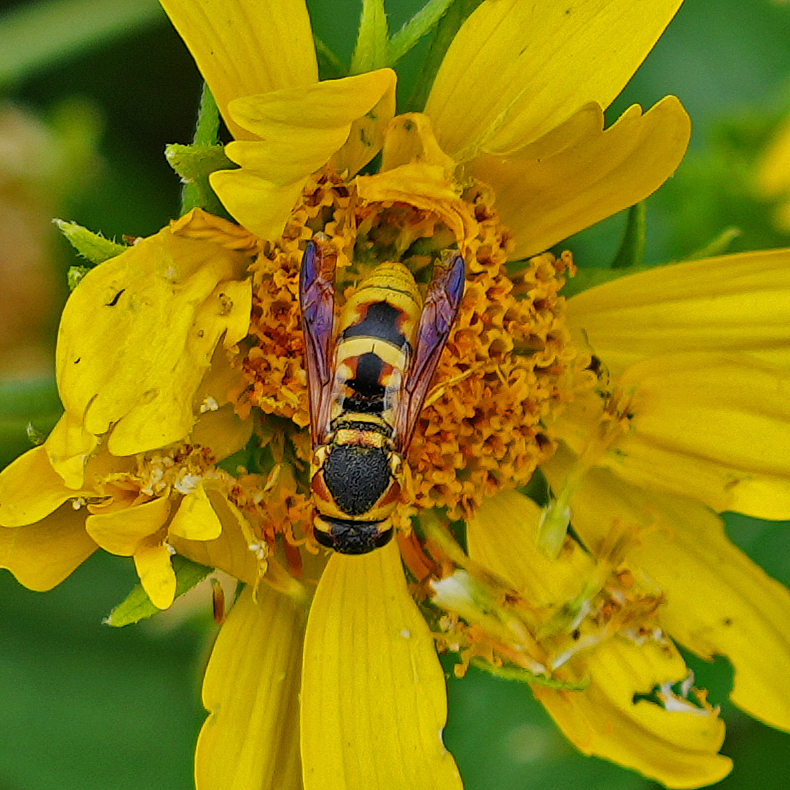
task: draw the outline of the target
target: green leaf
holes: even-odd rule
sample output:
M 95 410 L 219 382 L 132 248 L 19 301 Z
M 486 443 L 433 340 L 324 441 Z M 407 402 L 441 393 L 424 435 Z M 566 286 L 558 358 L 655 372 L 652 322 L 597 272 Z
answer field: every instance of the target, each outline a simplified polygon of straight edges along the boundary
M 389 33 L 383 0 L 363 0 L 363 4 L 357 38 L 353 54 L 351 59 L 350 74 L 359 74 L 372 71 L 388 65 L 389 44 L 388 39 Z
M 646 225 L 646 211 L 644 202 L 640 202 L 631 207 L 628 211 L 628 219 L 621 244 L 610 265 L 611 269 L 631 269 L 642 264 L 644 256 Z
M 209 174 L 217 170 L 235 168 L 236 166 L 225 154 L 223 145 L 217 144 L 208 145 L 194 144 L 170 144 L 166 146 L 165 153 L 168 162 L 175 172 L 183 179 L 188 182 L 195 182 L 208 177 Z
M 222 145 L 191 145 L 171 144 L 166 146 L 165 154 L 169 164 L 183 179 L 181 216 L 187 213 L 192 209 L 197 207 L 219 216 L 227 216 L 222 205 L 210 185 L 209 175 L 218 170 L 235 169 L 236 165 L 227 158 Z
M 429 0 L 423 8 L 419 11 L 390 38 L 386 65 L 393 66 L 426 34 L 435 26 L 454 0 Z
M 218 106 L 207 84 L 204 81 L 202 90 L 195 133 L 193 139 L 193 144 L 197 146 L 212 146 L 217 144 L 221 120 Z
M 217 215 L 224 215 L 224 211 L 220 202 L 210 185 L 209 176 L 213 171 L 236 168 L 235 164 L 228 159 L 224 152 L 224 147 L 217 141 L 221 121 L 219 110 L 208 87 L 204 82 L 195 133 L 191 145 L 170 144 L 166 146 L 165 153 L 168 162 L 183 180 L 181 215 L 185 214 L 192 209 L 198 207 Z
M 50 0 L 23 4 L 0 15 L 0 85 L 5 86 L 17 82 L 37 71 L 56 64 L 89 48 L 151 25 L 164 22 L 166 18 L 159 4 L 153 0 Z
M 142 586 L 138 584 L 123 602 L 114 608 L 104 622 L 114 627 L 121 627 L 139 622 L 162 611 L 153 604 Z M 195 563 L 179 555 L 173 555 L 172 563 L 176 576 L 176 598 L 190 590 L 212 572 L 212 568 Z
M 483 0 L 456 0 L 449 7 L 441 18 L 436 26 L 428 47 L 428 52 L 416 81 L 414 90 L 407 103 L 406 111 L 420 112 L 424 107 L 434 80 L 446 52 L 464 21 L 480 4 Z
M 70 222 L 59 219 L 53 219 L 54 223 L 77 252 L 92 264 L 98 264 L 116 256 L 127 249 L 127 246 L 105 238 L 101 234 L 93 232 L 74 222 Z

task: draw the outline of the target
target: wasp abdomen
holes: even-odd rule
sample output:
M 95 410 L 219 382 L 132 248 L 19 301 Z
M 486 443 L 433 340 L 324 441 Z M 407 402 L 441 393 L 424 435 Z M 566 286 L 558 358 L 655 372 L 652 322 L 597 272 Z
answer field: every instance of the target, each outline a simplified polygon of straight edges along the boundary
M 374 447 L 357 444 L 340 444 L 332 447 L 326 459 L 323 469 L 324 481 L 339 509 L 350 516 L 359 516 L 371 510 L 390 486 L 392 478 L 388 452 L 382 447 Z
M 381 382 L 384 365 L 380 357 L 371 351 L 357 357 L 354 377 L 346 382 L 347 389 L 342 402 L 342 408 L 347 411 L 369 414 L 379 414 L 384 410 L 385 387 Z
M 384 301 L 371 303 L 362 309 L 363 317 L 344 331 L 341 336 L 343 340 L 355 337 L 364 337 L 379 338 L 399 348 L 407 346 L 408 342 L 401 329 L 400 325 L 403 321 L 403 310 Z

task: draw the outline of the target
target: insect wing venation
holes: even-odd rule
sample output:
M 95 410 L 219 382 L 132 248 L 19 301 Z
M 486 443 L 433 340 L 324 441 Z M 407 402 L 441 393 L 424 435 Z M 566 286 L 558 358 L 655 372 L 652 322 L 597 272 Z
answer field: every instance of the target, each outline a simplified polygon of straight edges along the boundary
M 334 290 L 333 283 L 336 255 L 327 241 L 317 234 L 315 238 L 308 243 L 302 261 L 300 276 L 300 303 L 305 344 L 305 359 L 308 384 L 311 434 L 314 447 L 322 443 L 329 429 L 329 401 L 332 384 L 330 361 L 332 353 L 334 322 Z
M 397 449 L 404 455 L 410 443 L 436 368 L 456 318 L 464 291 L 465 279 L 465 266 L 463 258 L 459 253 L 453 253 L 439 267 L 430 284 L 417 331 L 416 347 L 406 378 L 395 422 L 395 436 Z

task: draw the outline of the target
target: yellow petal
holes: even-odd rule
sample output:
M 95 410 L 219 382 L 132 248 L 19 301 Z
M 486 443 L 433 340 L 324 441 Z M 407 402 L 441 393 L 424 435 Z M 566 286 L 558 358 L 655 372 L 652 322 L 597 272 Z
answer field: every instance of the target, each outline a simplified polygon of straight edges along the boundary
M 218 538 L 209 541 L 185 539 L 174 533 L 168 540 L 178 553 L 198 563 L 223 570 L 237 579 L 253 584 L 257 581 L 259 565 L 256 555 L 250 546 L 252 531 L 241 512 L 219 492 L 207 488 L 207 494 L 210 502 L 222 525 L 222 531 Z
M 261 584 L 255 602 L 249 586 L 245 589 L 231 611 L 216 640 L 206 672 L 203 687 L 203 704 L 210 714 L 199 735 L 195 760 L 195 777 L 197 790 L 302 790 L 299 754 L 299 713 L 298 700 L 305 614 L 287 597 Z
M 717 754 L 724 737 L 724 724 L 712 711 L 700 709 L 670 710 L 647 700 L 633 701 L 634 694 L 649 694 L 657 685 L 684 680 L 687 672 L 682 660 L 671 646 L 662 647 L 652 642 L 638 645 L 617 637 L 598 647 L 588 663 L 590 684 L 584 691 L 561 691 L 533 685 L 533 694 L 547 709 L 563 732 L 583 753 L 596 755 L 633 769 L 672 788 L 693 788 L 715 783 L 728 774 L 732 766 L 730 759 Z
M 396 542 L 379 550 L 359 557 L 332 555 L 322 577 L 311 608 L 306 637 L 302 683 L 302 754 L 305 790 L 353 790 L 384 787 L 391 790 L 462 788 L 454 760 L 444 747 L 440 736 L 446 720 L 446 693 L 443 673 L 427 626 L 408 593 Z
M 620 476 L 632 482 L 644 481 L 675 493 L 702 500 L 718 511 L 733 510 L 760 518 L 790 519 L 790 372 L 782 373 L 746 357 L 739 359 L 710 354 L 687 353 L 645 360 L 624 371 L 619 385 L 627 392 L 635 390 L 629 432 L 614 444 L 607 455 L 608 464 Z M 700 476 L 715 470 L 713 487 L 701 488 Z M 701 473 L 692 477 L 688 474 L 694 465 Z
M 98 545 L 108 552 L 124 556 L 131 556 L 136 552 L 141 541 L 157 532 L 164 524 L 170 512 L 170 503 L 168 497 L 161 497 L 145 503 L 106 513 L 96 514 L 88 516 L 85 526 L 88 533 Z
M 594 569 L 595 562 L 575 543 L 568 542 L 559 562 L 537 547 L 537 543 L 541 514 L 541 510 L 532 500 L 514 490 L 506 490 L 486 499 L 477 514 L 467 522 L 467 537 L 469 556 L 508 581 L 533 607 L 554 606 L 561 602 L 571 600 L 578 594 Z
M 232 404 L 228 404 L 215 411 L 209 411 L 201 415 L 195 425 L 191 434 L 191 442 L 210 448 L 214 458 L 218 461 L 228 457 L 245 446 L 251 437 L 254 426 L 253 419 L 241 419 L 235 412 Z
M 260 239 L 235 223 L 208 213 L 200 209 L 194 209 L 178 219 L 170 222 L 170 229 L 176 235 L 213 243 L 232 251 L 241 252 L 252 258 L 256 257 L 261 251 Z
M 162 446 L 177 437 L 184 438 L 183 430 L 191 428 L 197 416 L 194 401 L 194 396 L 202 378 L 210 366 L 213 353 L 220 338 L 224 335 L 224 346 L 230 346 L 228 332 L 236 332 L 234 342 L 238 342 L 239 326 L 244 326 L 244 335 L 249 325 L 251 305 L 251 282 L 224 281 L 219 283 L 213 291 L 194 312 L 191 327 L 187 330 L 185 347 L 181 351 L 169 378 L 165 375 L 167 368 L 161 370 L 155 397 L 149 401 L 150 393 L 145 393 L 138 404 L 113 428 L 108 444 L 109 451 L 118 455 L 127 455 L 141 448 L 150 449 L 152 443 Z
M 249 278 L 245 280 L 229 281 L 223 283 L 220 298 L 224 306 L 224 329 L 223 344 L 226 349 L 230 348 L 245 338 L 249 329 L 252 304 L 252 282 Z
M 333 157 L 331 163 L 334 169 L 341 173 L 345 172 L 353 176 L 380 151 L 384 142 L 385 133 L 395 114 L 396 105 L 395 88 L 395 80 L 373 108 L 353 122 L 347 141 Z
M 66 486 L 73 489 L 80 489 L 84 483 L 84 469 L 90 455 L 97 447 L 97 437 L 85 429 L 80 417 L 66 412 L 62 416 L 48 437 L 44 445 L 52 467 L 62 479 Z
M 28 451 L 0 472 L 0 526 L 5 527 L 16 527 L 37 522 L 52 513 L 62 504 L 68 500 L 86 492 L 74 490 L 66 487 L 62 479 L 52 468 L 45 447 L 41 446 Z
M 300 196 L 306 179 L 283 185 L 276 184 L 255 172 L 242 169 L 237 170 L 217 171 L 211 174 L 209 178 L 212 187 L 231 216 L 263 239 L 275 239 L 281 235 L 286 221 Z
M 160 609 L 166 609 L 171 605 L 174 599 L 176 590 L 176 578 L 171 563 L 171 552 L 166 544 L 155 538 L 143 542 L 134 554 L 134 562 L 142 586 L 153 604 Z
M 327 163 L 347 142 L 354 122 L 366 115 L 387 95 L 394 91 L 395 75 L 390 68 L 337 80 L 319 82 L 306 86 L 238 99 L 229 108 L 236 123 L 248 131 L 247 140 L 230 143 L 225 152 L 242 169 L 214 172 L 210 178 L 212 186 L 232 216 L 249 230 L 265 239 L 273 239 L 279 236 L 308 176 Z
M 628 0 L 569 0 L 563 3 L 547 0 L 526 3 L 521 0 L 485 0 L 465 22 L 449 48 L 432 87 L 425 111 L 432 121 L 443 150 L 462 161 L 484 150 L 503 153 L 532 142 L 562 123 L 589 101 L 607 107 L 629 80 L 673 16 L 683 0 L 653 0 L 648 11 Z
M 731 255 L 659 267 L 643 273 L 626 276 L 576 295 L 567 301 L 568 325 L 579 334 L 583 334 L 595 352 L 603 359 L 610 374 L 619 375 L 625 367 L 645 357 L 688 351 L 746 352 L 766 362 L 790 369 L 790 256 L 790 250 L 772 250 Z
M 383 145 L 381 169 L 381 173 L 400 166 L 417 162 L 429 165 L 439 165 L 450 179 L 455 169 L 455 161 L 442 151 L 437 142 L 429 120 L 425 115 L 418 113 L 410 113 L 397 116 L 387 130 Z
M 304 0 L 248 0 L 218 3 L 213 0 L 162 0 L 162 6 L 192 53 L 203 76 L 213 93 L 225 121 L 235 138 L 242 139 L 248 136 L 227 112 L 227 105 L 236 98 L 314 82 L 318 75 L 310 21 Z
M 686 668 L 671 644 L 660 648 L 650 642 L 640 647 L 617 637 L 574 658 L 576 676 L 589 678 L 590 685 L 582 691 L 557 691 L 534 685 L 535 696 L 543 703 L 572 742 L 586 754 L 596 754 L 656 778 L 672 787 L 692 787 L 718 780 L 730 770 L 729 760 L 716 755 L 724 735 L 724 726 L 712 712 L 672 713 L 647 702 L 633 703 L 633 694 L 647 694 L 658 684 L 685 679 Z M 575 598 L 596 572 L 594 560 L 573 541 L 567 541 L 559 558 L 554 560 L 537 547 L 541 511 L 533 502 L 517 492 L 507 490 L 485 501 L 477 516 L 467 523 L 469 556 L 512 583 L 533 607 L 550 607 Z
M 662 491 L 699 500 L 717 512 L 732 511 L 746 513 L 760 518 L 784 519 L 790 511 L 787 475 L 773 475 L 746 471 L 710 458 L 700 458 L 694 452 L 672 447 L 666 448 L 634 436 L 629 436 L 618 442 L 601 462 L 601 466 L 607 467 L 623 482 L 628 482 L 653 490 Z
M 684 155 L 690 136 L 690 119 L 676 97 L 666 97 L 642 116 L 639 106 L 633 105 L 609 129 L 603 130 L 603 114 L 599 105 L 587 105 L 566 122 L 536 141 L 507 155 L 483 154 L 469 163 L 468 170 L 476 178 L 492 186 L 497 198 L 497 208 L 503 222 L 513 233 L 516 247 L 510 257 L 522 258 L 542 251 L 573 234 L 647 197 L 672 175 Z
M 790 729 L 790 626 L 790 591 L 771 578 L 727 540 L 721 520 L 697 502 L 646 491 L 622 482 L 606 470 L 590 470 L 571 502 L 573 528 L 593 551 L 604 538 L 613 521 L 640 527 L 639 537 L 628 550 L 626 561 L 632 569 L 639 568 L 664 591 L 667 600 L 661 609 L 661 622 L 673 638 L 705 658 L 724 654 L 736 668 L 731 700 L 750 714 L 776 727 Z M 554 489 L 559 489 L 573 458 L 563 449 L 544 467 L 547 478 Z
M 98 547 L 85 531 L 85 510 L 79 511 L 67 505 L 32 525 L 14 528 L 0 528 L 0 567 L 8 569 L 23 586 L 36 591 L 47 591 L 61 582 Z
M 86 430 L 99 436 L 113 423 L 117 423 L 107 445 L 114 455 L 130 455 L 183 439 L 194 424 L 193 399 L 221 334 L 238 323 L 238 313 L 246 311 L 248 302 L 235 305 L 225 292 L 236 293 L 230 283 L 241 276 L 249 259 L 245 255 L 205 241 L 183 237 L 166 229 L 95 268 L 84 277 L 67 302 L 61 322 L 57 355 L 58 387 L 68 414 L 78 415 Z
M 213 540 L 220 536 L 222 529 L 222 525 L 211 504 L 203 484 L 199 483 L 194 490 L 184 497 L 168 528 L 170 535 L 198 541 Z

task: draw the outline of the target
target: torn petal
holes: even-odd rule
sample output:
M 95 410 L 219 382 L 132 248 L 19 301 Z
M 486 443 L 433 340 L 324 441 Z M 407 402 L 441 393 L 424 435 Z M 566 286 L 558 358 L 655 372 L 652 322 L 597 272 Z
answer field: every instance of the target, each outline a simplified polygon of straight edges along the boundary
M 167 228 L 93 269 L 84 277 L 67 302 L 61 322 L 56 360 L 59 391 L 68 415 L 77 415 L 84 430 L 98 437 L 115 424 L 107 446 L 114 455 L 131 455 L 184 439 L 194 423 L 193 397 L 208 367 L 220 336 L 231 327 L 237 336 L 238 312 L 247 310 L 245 301 L 237 294 L 238 304 L 229 305 L 224 285 L 242 277 L 250 257 L 227 247 L 188 237 Z M 228 291 L 235 296 L 237 286 L 228 286 Z
M 627 559 L 630 566 L 640 568 L 665 592 L 666 600 L 660 611 L 662 625 L 673 638 L 705 659 L 722 654 L 732 663 L 735 673 L 731 700 L 751 715 L 779 728 L 790 730 L 790 627 L 786 613 L 790 604 L 790 592 L 756 565 L 727 539 L 721 520 L 697 501 L 667 495 L 625 483 L 606 470 L 595 469 L 588 472 L 571 501 L 574 529 L 595 553 L 613 519 L 639 528 L 639 537 L 629 548 Z M 567 450 L 562 450 L 543 468 L 552 487 L 560 488 L 573 461 Z
M 427 100 L 425 113 L 430 117 L 443 150 L 458 160 L 471 158 L 484 150 L 513 150 L 516 146 L 531 142 L 563 123 L 590 100 L 606 108 L 624 87 L 677 11 L 682 0 L 655 0 L 647 15 L 628 0 L 612 0 L 604 3 L 583 1 L 526 3 L 521 0 L 487 0 L 467 18 L 446 53 Z
M 677 651 L 670 645 L 663 646 L 650 642 L 640 645 L 618 638 L 600 645 L 588 660 L 589 686 L 582 691 L 557 690 L 533 685 L 533 694 L 545 707 L 566 736 L 585 754 L 599 756 L 635 770 L 669 788 L 694 788 L 715 783 L 728 774 L 732 767 L 731 760 L 717 753 L 724 739 L 724 725 L 716 711 L 703 705 L 681 708 L 676 705 L 663 706 L 646 698 L 658 687 L 684 680 L 687 670 Z
M 646 198 L 674 173 L 686 150 L 690 135 L 690 119 L 676 97 L 666 97 L 643 115 L 638 106 L 632 106 L 610 127 L 604 130 L 602 109 L 597 105 L 587 105 L 563 124 L 532 143 L 515 151 L 502 153 L 488 149 L 468 164 L 468 170 L 474 177 L 494 188 L 502 221 L 512 232 L 516 244 L 511 259 L 524 258 L 542 251 L 573 234 Z

